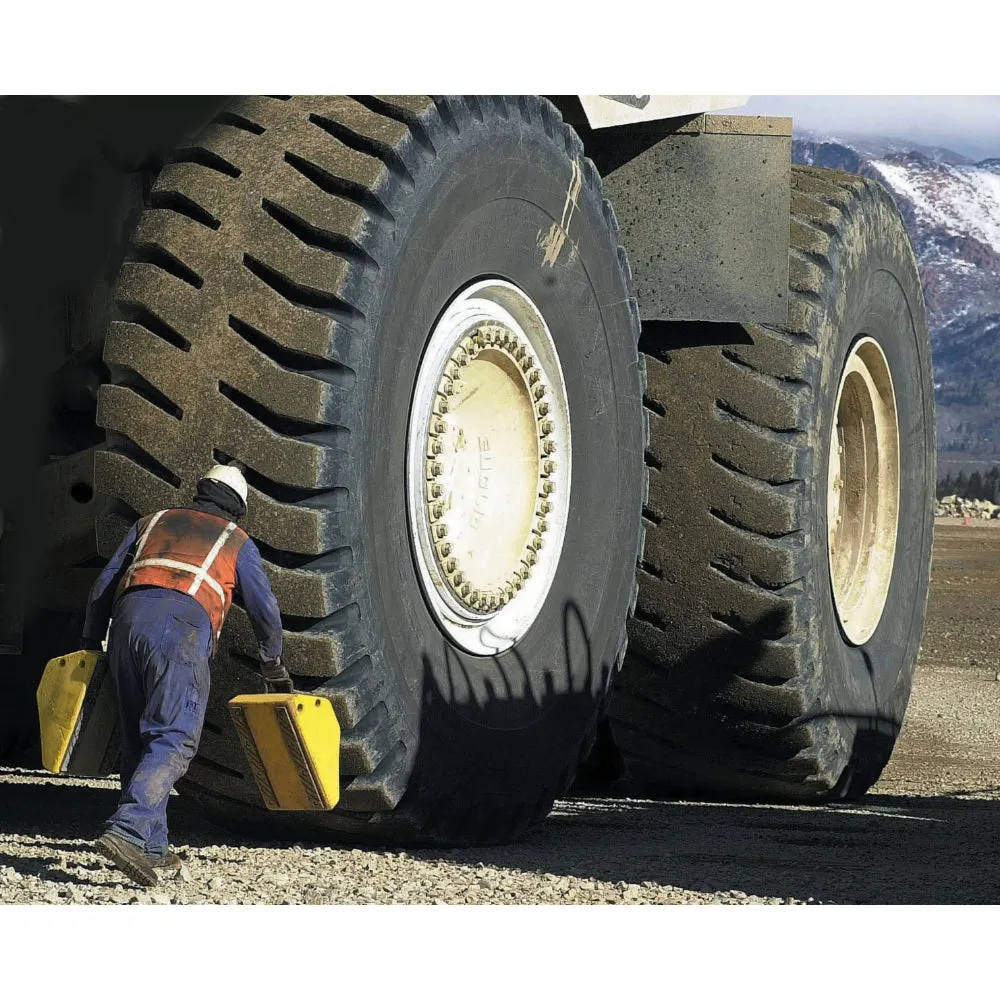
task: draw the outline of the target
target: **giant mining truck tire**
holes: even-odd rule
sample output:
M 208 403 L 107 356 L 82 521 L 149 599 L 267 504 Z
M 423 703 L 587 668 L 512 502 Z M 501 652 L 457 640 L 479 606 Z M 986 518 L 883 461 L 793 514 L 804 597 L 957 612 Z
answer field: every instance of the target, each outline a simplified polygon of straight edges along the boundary
M 645 438 L 638 314 L 614 217 L 579 140 L 548 101 L 536 98 L 314 98 L 238 100 L 164 167 L 154 185 L 117 284 L 117 310 L 103 354 L 112 380 L 101 388 L 98 417 L 108 439 L 96 462 L 97 486 L 114 501 L 97 534 L 106 555 L 137 516 L 187 499 L 201 473 L 216 459 L 242 462 L 251 488 L 246 528 L 259 544 L 283 613 L 286 663 L 299 689 L 330 697 L 342 729 L 340 802 L 330 813 L 266 814 L 226 712 L 232 695 L 261 690 L 247 618 L 234 606 L 214 664 L 211 700 L 201 747 L 181 788 L 221 816 L 293 834 L 366 840 L 462 843 L 506 840 L 547 814 L 591 744 L 624 648 L 641 542 Z
M 873 785 L 890 757 L 906 709 L 924 621 L 932 544 L 935 452 L 931 355 L 916 260 L 892 198 L 876 183 L 850 174 L 796 166 L 792 171 L 789 323 L 787 327 L 735 326 L 714 334 L 680 325 L 643 338 L 652 426 L 647 460 L 650 482 L 639 598 L 624 668 L 617 679 L 610 709 L 613 732 L 633 779 L 672 792 L 803 801 L 856 797 Z

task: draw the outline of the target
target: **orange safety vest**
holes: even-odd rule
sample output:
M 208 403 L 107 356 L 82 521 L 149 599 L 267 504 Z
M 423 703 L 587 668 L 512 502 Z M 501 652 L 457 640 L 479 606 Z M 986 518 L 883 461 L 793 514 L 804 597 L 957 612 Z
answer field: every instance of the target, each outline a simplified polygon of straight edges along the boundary
M 138 525 L 138 540 L 134 557 L 120 585 L 119 594 L 136 587 L 153 586 L 179 591 L 194 597 L 206 611 L 216 637 L 220 634 L 236 582 L 236 563 L 239 552 L 249 536 L 232 522 L 197 510 L 169 509 L 142 518 Z

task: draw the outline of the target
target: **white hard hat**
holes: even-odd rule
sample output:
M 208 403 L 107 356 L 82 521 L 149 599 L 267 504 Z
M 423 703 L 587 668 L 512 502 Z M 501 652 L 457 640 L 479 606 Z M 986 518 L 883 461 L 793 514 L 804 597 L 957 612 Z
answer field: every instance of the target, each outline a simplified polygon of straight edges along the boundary
M 231 488 L 242 500 L 245 506 L 247 505 L 248 489 L 247 481 L 239 469 L 230 465 L 215 465 L 207 471 L 202 478 L 217 481 Z

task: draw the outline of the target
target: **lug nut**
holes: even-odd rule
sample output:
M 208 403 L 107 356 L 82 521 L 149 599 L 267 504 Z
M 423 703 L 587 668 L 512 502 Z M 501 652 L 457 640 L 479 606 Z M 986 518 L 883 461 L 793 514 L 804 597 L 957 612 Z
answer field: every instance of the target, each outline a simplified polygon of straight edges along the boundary
M 446 573 L 451 574 L 455 572 L 457 568 L 457 563 L 455 559 L 447 559 L 443 566 Z
M 550 513 L 552 509 L 552 505 L 548 501 L 544 500 L 539 504 L 539 510 L 542 515 L 545 515 Z
M 447 557 L 450 555 L 452 548 L 451 543 L 447 542 L 439 542 L 438 547 L 439 555 L 443 558 Z
M 544 417 L 549 411 L 549 404 L 544 401 L 540 401 L 537 406 L 537 411 L 540 416 Z
M 447 536 L 448 532 L 447 525 L 442 523 L 438 523 L 440 524 L 435 525 L 434 530 L 437 538 L 442 539 Z
M 544 455 L 552 455 L 556 450 L 557 446 L 554 440 L 549 439 L 549 440 L 544 441 L 542 448 Z M 547 404 L 545 404 L 547 410 Z
M 547 460 L 543 462 L 543 470 L 544 474 L 549 475 L 553 474 L 556 470 L 556 463 L 551 460 Z
M 550 481 L 544 481 L 541 485 L 541 492 L 543 496 L 547 496 L 554 492 L 555 488 L 555 484 Z
M 552 433 L 554 426 L 551 420 L 545 419 L 540 422 L 539 428 L 542 435 L 545 436 Z
M 540 382 L 534 386 L 533 393 L 535 400 L 541 400 L 546 393 L 546 389 L 544 385 Z

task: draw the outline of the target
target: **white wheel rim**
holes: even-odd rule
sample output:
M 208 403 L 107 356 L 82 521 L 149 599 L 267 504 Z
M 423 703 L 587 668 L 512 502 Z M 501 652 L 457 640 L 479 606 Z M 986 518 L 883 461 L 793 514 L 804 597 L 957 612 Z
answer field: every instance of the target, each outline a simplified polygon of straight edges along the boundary
M 545 320 L 530 298 L 512 283 L 496 279 L 477 282 L 456 297 L 435 325 L 420 364 L 409 417 L 407 456 L 408 522 L 422 588 L 436 620 L 454 642 L 474 654 L 489 655 L 508 649 L 528 631 L 544 604 L 559 563 L 569 511 L 572 457 L 569 413 L 561 365 Z
M 831 580 L 835 604 L 842 629 L 850 642 L 860 646 L 871 638 L 881 619 L 891 583 L 898 528 L 899 484 L 899 436 L 897 412 L 891 373 L 884 353 L 876 340 L 864 336 L 854 345 L 846 361 L 837 396 L 836 417 L 830 444 L 828 484 L 828 543 Z

